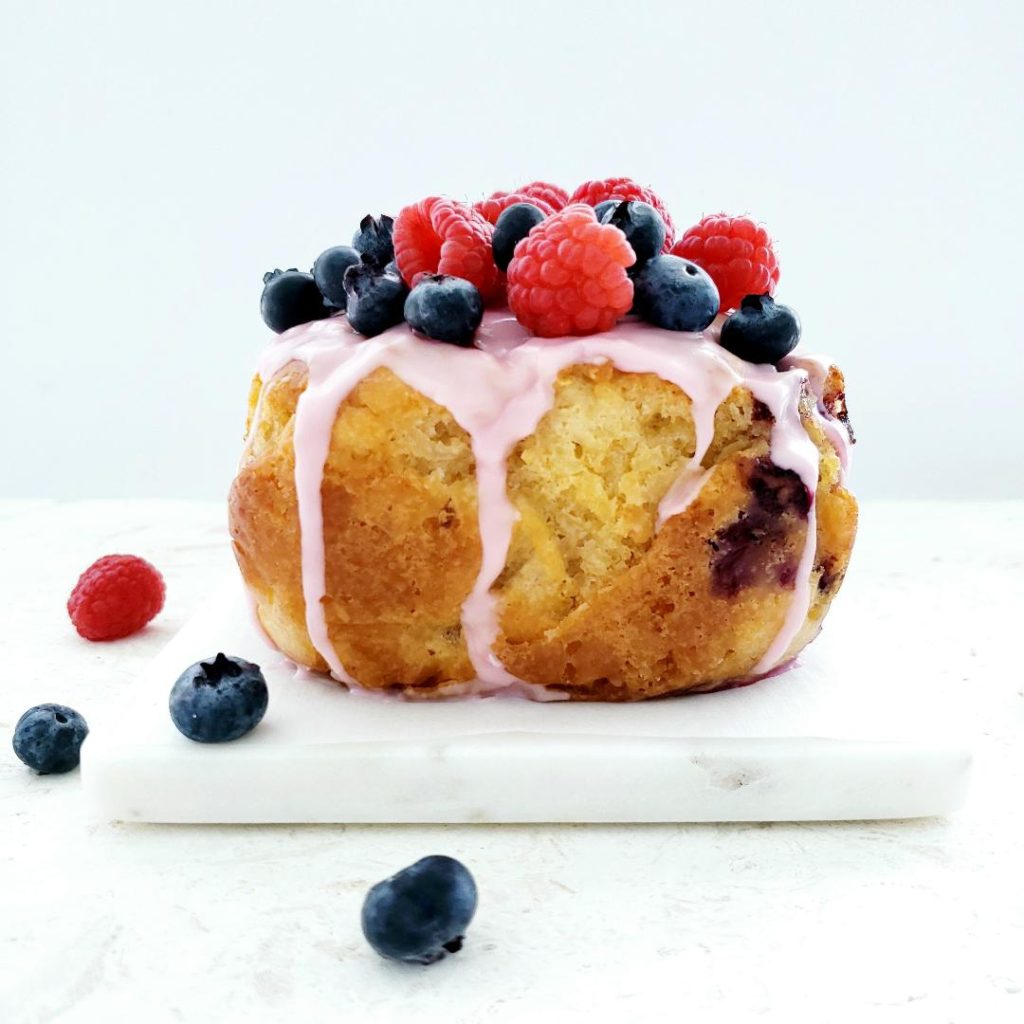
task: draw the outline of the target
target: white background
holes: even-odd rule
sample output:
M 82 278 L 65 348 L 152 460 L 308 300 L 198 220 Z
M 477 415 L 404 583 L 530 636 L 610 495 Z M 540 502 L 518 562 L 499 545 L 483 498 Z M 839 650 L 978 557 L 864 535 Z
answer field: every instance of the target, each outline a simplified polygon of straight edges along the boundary
M 275 266 L 308 267 L 321 249 L 348 240 L 359 217 L 439 192 L 471 198 L 539 176 L 571 188 L 586 178 L 625 173 L 655 186 L 683 228 L 707 211 L 750 212 L 770 226 L 781 258 L 780 296 L 803 316 L 805 347 L 833 354 L 845 369 L 859 445 L 855 480 L 862 496 L 1004 497 L 1024 495 L 1020 400 L 1024 378 L 1021 319 L 1023 23 L 1018 3 L 645 3 L 615 4 L 293 3 L 5 3 L 0 38 L 0 341 L 3 348 L 3 467 L 0 496 L 220 497 L 226 490 L 239 446 L 249 374 L 268 335 L 257 314 L 262 272 Z

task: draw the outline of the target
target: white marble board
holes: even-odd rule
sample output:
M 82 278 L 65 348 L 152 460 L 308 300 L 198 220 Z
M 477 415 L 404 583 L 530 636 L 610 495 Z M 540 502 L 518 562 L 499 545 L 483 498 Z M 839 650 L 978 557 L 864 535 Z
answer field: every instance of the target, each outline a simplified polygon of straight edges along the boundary
M 963 804 L 970 774 L 971 751 L 959 735 L 954 708 L 939 705 L 928 694 L 929 678 L 887 674 L 885 664 L 873 665 L 864 632 L 841 601 L 823 634 L 791 671 L 751 687 L 632 705 L 540 703 L 505 697 L 424 703 L 358 694 L 296 669 L 265 644 L 251 624 L 239 583 L 231 579 L 212 596 L 139 677 L 137 700 L 94 724 L 83 751 L 83 781 L 97 813 L 105 819 L 176 823 L 419 822 L 602 822 L 840 820 L 905 818 L 947 814 Z M 269 711 L 257 730 L 237 742 L 220 745 L 194 744 L 177 733 L 167 713 L 168 691 L 183 667 L 222 650 L 261 663 L 270 687 Z

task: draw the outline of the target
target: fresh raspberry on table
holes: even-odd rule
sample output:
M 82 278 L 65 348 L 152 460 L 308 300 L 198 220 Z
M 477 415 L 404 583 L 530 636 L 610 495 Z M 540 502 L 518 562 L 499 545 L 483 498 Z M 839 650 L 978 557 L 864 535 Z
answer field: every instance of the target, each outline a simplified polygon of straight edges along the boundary
M 67 609 L 75 628 L 83 638 L 94 641 L 105 641 L 123 638 L 140 630 L 160 612 L 164 605 L 165 587 L 163 577 L 150 563 L 136 556 L 116 554 L 102 557 L 92 564 L 80 577 L 67 602 Z
M 549 205 L 556 212 L 564 208 L 569 202 L 569 195 L 567 191 L 556 185 L 542 181 L 533 181 L 517 188 L 515 192 L 528 196 L 535 202 L 541 200 Z
M 641 185 L 627 177 L 613 177 L 585 182 L 576 189 L 569 199 L 569 203 L 585 203 L 593 207 L 608 199 L 640 201 L 645 202 L 657 209 L 665 224 L 666 236 L 663 251 L 669 251 L 675 239 L 675 230 L 673 222 L 663 202 L 650 188 Z
M 491 247 L 492 225 L 479 213 L 470 207 L 442 197 L 430 197 L 402 209 L 395 221 L 393 231 L 395 258 L 402 277 L 411 288 L 423 274 L 441 274 L 460 277 L 475 285 L 485 299 L 492 297 L 498 284 L 498 269 L 494 261 Z
M 489 197 L 474 204 L 473 209 L 479 213 L 492 225 L 496 224 L 501 213 L 510 206 L 519 203 L 528 203 L 536 206 L 545 216 L 549 216 L 555 212 L 555 208 L 541 198 L 517 192 L 508 193 L 496 192 Z
M 573 204 L 537 225 L 517 245 L 507 272 L 508 304 L 519 321 L 540 338 L 588 334 L 609 330 L 633 305 L 633 284 L 625 271 L 637 258 L 618 228 L 598 223 L 592 208 L 583 204 Z
M 705 270 L 713 280 L 719 292 L 721 312 L 738 308 L 745 295 L 774 295 L 779 276 L 779 268 L 770 237 L 765 228 L 747 217 L 733 217 L 723 214 L 707 215 L 696 225 L 688 229 L 672 248 L 672 253 L 692 261 Z

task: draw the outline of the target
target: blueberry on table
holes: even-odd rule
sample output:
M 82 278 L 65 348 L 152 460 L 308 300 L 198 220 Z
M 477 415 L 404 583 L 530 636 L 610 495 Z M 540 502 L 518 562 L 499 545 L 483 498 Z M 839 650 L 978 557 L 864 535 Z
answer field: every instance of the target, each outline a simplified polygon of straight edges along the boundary
M 411 327 L 428 338 L 466 347 L 472 345 L 476 331 L 482 320 L 484 304 L 481 294 L 473 284 L 461 278 L 441 274 L 424 276 L 409 293 L 404 303 L 404 317 Z
M 368 214 L 362 220 L 353 237 L 352 245 L 367 261 L 382 267 L 394 259 L 393 234 L 393 218 L 382 214 L 379 219 Z
M 461 949 L 465 931 L 473 917 L 477 906 L 477 888 L 472 875 L 458 860 L 442 855 L 432 855 L 424 858 L 371 888 L 364 901 L 362 912 L 362 930 L 368 942 L 381 955 L 387 958 L 410 963 L 431 964 Z
M 344 287 L 344 275 L 348 267 L 359 263 L 361 257 L 358 251 L 349 246 L 340 245 L 327 249 L 317 258 L 312 269 L 312 275 L 325 304 L 333 308 L 342 310 L 346 308 L 347 297 Z
M 801 329 L 798 317 L 789 307 L 776 303 L 769 295 L 747 295 L 741 301 L 739 308 L 732 313 L 722 326 L 720 341 L 721 345 L 736 356 L 753 363 L 776 363 L 793 350 L 799 341 Z
M 264 285 L 260 305 L 262 318 L 267 326 L 276 333 L 282 333 L 290 328 L 329 316 L 331 312 L 324 304 L 322 295 L 312 275 L 292 268 L 286 271 L 276 270 L 264 274 Z
M 719 310 L 719 296 L 716 286 L 708 274 L 693 262 L 670 254 L 663 254 L 650 259 L 634 277 L 635 309 L 643 319 L 659 327 L 676 331 L 701 331 L 711 323 Z
M 250 732 L 264 717 L 268 704 L 268 689 L 260 667 L 243 659 L 218 653 L 214 658 L 200 661 L 188 667 L 176 681 L 170 693 L 169 706 L 171 717 L 178 730 L 189 739 L 205 743 L 217 743 L 236 739 Z
M 355 330 L 367 337 L 372 337 L 401 322 L 403 318 L 404 303 L 408 290 L 402 278 L 396 273 L 378 267 L 364 261 L 349 268 L 345 273 L 344 284 L 347 295 L 347 314 L 349 322 Z
M 12 743 L 15 754 L 26 765 L 41 774 L 55 774 L 66 773 L 78 766 L 80 759 L 80 749 L 89 731 L 86 721 L 77 711 L 61 704 L 47 703 L 32 707 L 22 715 L 16 725 Z
M 523 202 L 510 205 L 500 214 L 494 228 L 492 239 L 492 249 L 495 262 L 502 271 L 506 270 L 512 259 L 516 244 L 528 235 L 531 230 L 545 219 L 543 212 L 535 205 Z
M 598 219 L 605 224 L 609 224 L 622 230 L 636 257 L 636 262 L 630 272 L 635 274 L 644 264 L 661 252 L 666 236 L 666 229 L 663 219 L 654 207 L 647 203 L 636 201 L 605 201 L 611 204 Z

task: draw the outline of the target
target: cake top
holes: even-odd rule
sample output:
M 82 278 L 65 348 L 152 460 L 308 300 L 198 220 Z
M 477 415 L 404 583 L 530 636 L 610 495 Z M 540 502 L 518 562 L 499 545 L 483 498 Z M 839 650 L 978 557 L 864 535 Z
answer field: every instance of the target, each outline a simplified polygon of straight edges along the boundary
M 586 181 L 571 194 L 539 180 L 471 204 L 434 195 L 401 209 L 397 216 L 364 216 L 349 245 L 333 246 L 320 254 L 309 273 L 275 270 L 265 275 L 260 309 L 267 325 L 277 333 L 326 317 L 343 316 L 356 334 L 370 338 L 404 322 L 421 337 L 462 347 L 478 347 L 485 308 L 507 306 L 524 331 L 540 339 L 605 333 L 630 315 L 671 332 L 702 332 L 723 313 L 714 341 L 747 362 L 776 364 L 790 353 L 799 340 L 800 324 L 793 311 L 773 300 L 780 271 L 767 230 L 748 217 L 707 215 L 677 238 L 676 227 L 662 200 L 650 189 L 626 177 Z

